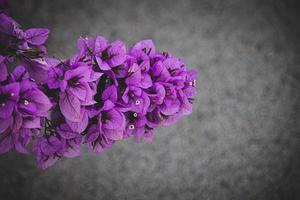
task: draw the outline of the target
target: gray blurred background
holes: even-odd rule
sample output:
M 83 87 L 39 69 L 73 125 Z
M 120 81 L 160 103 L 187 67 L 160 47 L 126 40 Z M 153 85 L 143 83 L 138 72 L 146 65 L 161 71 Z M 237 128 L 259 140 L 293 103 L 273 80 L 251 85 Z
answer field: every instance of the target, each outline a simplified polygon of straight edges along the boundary
M 48 44 L 50 54 L 65 58 L 73 54 L 76 49 L 76 41 L 79 36 L 100 34 L 112 40 L 121 39 L 127 42 L 128 46 L 141 39 L 152 38 L 159 50 L 171 50 L 176 55 L 184 58 L 188 64 L 188 68 L 198 68 L 200 72 L 198 83 L 199 94 L 194 106 L 193 114 L 185 118 L 177 125 L 157 130 L 152 144 L 139 143 L 129 140 L 120 142 L 100 156 L 93 155 L 87 151 L 79 158 L 62 160 L 44 172 L 36 168 L 34 157 L 11 153 L 0 156 L 0 200 L 27 200 L 124 199 L 132 200 L 177 199 L 187 200 L 195 199 L 300 199 L 300 121 L 299 113 L 300 109 L 299 28 L 299 2 L 291 0 L 284 1 L 274 0 L 258 1 L 219 0 L 145 1 L 140 0 L 132 1 L 73 0 L 68 1 L 56 0 L 12 0 L 12 14 L 24 28 L 35 27 L 47 27 L 52 29 Z

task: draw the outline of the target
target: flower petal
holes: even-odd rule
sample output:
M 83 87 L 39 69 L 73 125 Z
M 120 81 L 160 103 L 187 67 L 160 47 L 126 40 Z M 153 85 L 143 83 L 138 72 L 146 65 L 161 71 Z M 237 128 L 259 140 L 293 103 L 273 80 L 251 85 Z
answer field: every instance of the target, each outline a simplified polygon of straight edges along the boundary
M 70 140 L 68 140 L 67 143 L 68 148 L 66 148 L 65 153 L 64 151 L 63 156 L 70 158 L 73 158 L 81 155 L 81 150 L 80 143 L 79 143 L 74 139 Z
M 145 40 L 143 40 L 135 44 L 132 48 L 134 50 L 144 50 L 145 52 L 146 53 L 150 55 L 154 54 L 155 52 L 155 47 L 153 41 L 149 39 Z
M 47 39 L 49 34 L 49 30 L 44 28 L 32 28 L 25 31 L 25 33 L 27 42 L 33 45 L 40 45 L 44 44 Z
M 115 85 L 110 85 L 112 86 L 107 87 L 103 92 L 101 97 L 103 101 L 109 100 L 114 103 L 117 101 L 117 89 Z
M 98 54 L 107 48 L 108 44 L 108 40 L 105 38 L 101 36 L 97 36 L 95 40 L 95 45 L 94 50 L 96 54 Z
M 107 118 L 105 122 L 102 126 L 105 129 L 114 129 L 112 130 L 122 129 L 122 126 L 124 123 L 125 122 L 124 115 L 116 109 L 111 109 L 111 110 L 104 112 Z
M 103 61 L 102 60 L 100 57 L 96 56 L 95 55 L 96 61 L 98 65 L 101 70 L 111 70 L 111 68 L 108 64 L 107 62 Z
M 98 126 L 94 125 L 92 125 L 89 129 L 87 135 L 86 135 L 84 143 L 90 143 L 96 140 L 98 137 L 100 133 L 99 132 Z
M 67 120 L 74 122 L 80 122 L 82 118 L 80 100 L 73 95 L 65 92 L 61 92 L 60 95 L 59 105 L 62 113 Z
M 87 88 L 83 85 L 79 85 L 75 87 L 70 87 L 69 90 L 72 94 L 82 101 L 85 101 L 87 93 Z
M 160 107 L 160 111 L 165 115 L 173 115 L 179 111 L 180 107 L 180 101 L 177 99 L 171 99 L 167 98 L 169 99 L 165 99 L 163 104 Z
M 23 121 L 22 127 L 25 128 L 29 129 L 36 128 L 41 128 L 41 122 L 40 117 L 26 117 L 28 118 L 24 118 Z
M 13 145 L 13 139 L 11 133 L 7 130 L 6 132 L 2 133 L 0 133 L 0 154 L 1 154 L 5 153 L 9 151 L 13 148 L 14 143 Z
M 73 132 L 80 133 L 84 132 L 88 125 L 88 113 L 86 112 L 83 113 L 82 121 L 78 122 L 73 122 L 66 119 L 66 122 L 72 130 Z M 70 138 L 65 138 L 68 139 Z
M 115 141 L 123 139 L 123 134 L 124 130 L 114 130 L 106 129 L 104 133 L 107 138 Z
M 11 117 L 15 104 L 15 102 L 9 101 L 6 102 L 2 105 L 0 105 L 0 118 L 4 118 L 5 119 Z
M 133 73 L 127 78 L 126 79 L 125 81 L 127 86 L 135 86 L 140 84 L 141 82 L 141 71 L 140 69 L 138 70 Z
M 78 133 L 73 131 L 68 124 L 61 124 L 56 130 L 59 135 L 63 138 L 66 139 L 71 139 L 77 137 L 79 134 Z
M 12 117 L 9 117 L 5 119 L 0 119 L 0 134 L 7 130 L 10 126 L 13 120 Z
M 144 74 L 141 76 L 141 80 L 140 87 L 146 89 L 152 86 L 152 80 L 149 74 Z

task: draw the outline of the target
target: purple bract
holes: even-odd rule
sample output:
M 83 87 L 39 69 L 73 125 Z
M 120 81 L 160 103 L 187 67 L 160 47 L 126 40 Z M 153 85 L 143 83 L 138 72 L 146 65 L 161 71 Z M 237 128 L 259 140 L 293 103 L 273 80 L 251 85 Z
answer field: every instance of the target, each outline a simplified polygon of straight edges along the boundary
M 33 152 L 36 156 L 39 168 L 44 169 L 52 165 L 62 157 L 72 157 L 79 156 L 84 145 L 93 152 L 98 154 L 107 149 L 120 140 L 133 137 L 138 141 L 152 142 L 154 129 L 162 125 L 168 125 L 176 123 L 182 116 L 191 114 L 193 101 L 197 91 L 196 87 L 197 71 L 187 69 L 184 61 L 168 52 L 158 52 L 151 40 L 143 40 L 137 43 L 127 50 L 123 41 L 110 41 L 102 36 L 79 38 L 77 43 L 78 51 L 68 59 L 62 60 L 48 56 L 45 45 L 50 30 L 42 28 L 31 28 L 24 31 L 19 24 L 8 15 L 7 1 L 3 0 L 0 3 L 0 123 L 0 153 L 15 151 L 22 153 L 28 153 Z M 15 59 L 19 60 L 20 65 L 16 67 L 12 73 L 8 72 L 7 67 L 12 66 Z

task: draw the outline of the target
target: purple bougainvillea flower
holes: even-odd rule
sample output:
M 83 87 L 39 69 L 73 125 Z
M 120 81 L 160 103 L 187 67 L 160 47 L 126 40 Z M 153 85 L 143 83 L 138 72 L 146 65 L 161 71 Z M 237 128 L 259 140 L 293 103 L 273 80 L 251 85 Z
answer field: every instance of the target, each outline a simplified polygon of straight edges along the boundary
M 48 61 L 47 59 L 43 58 L 37 58 L 33 59 L 23 59 L 22 65 L 25 66 L 26 69 L 29 73 L 32 78 L 36 81 L 42 83 L 46 83 L 48 79 L 48 71 L 50 68 L 51 67 L 47 61 Z
M 152 111 L 147 113 L 146 117 L 147 119 L 146 123 L 147 127 L 152 128 L 157 128 L 164 119 L 158 108 L 156 108 Z
M 29 78 L 29 75 L 23 66 L 18 66 L 10 76 L 10 81 L 17 81 L 20 86 L 19 98 L 16 107 L 16 112 L 23 117 L 23 124 L 24 128 L 39 128 L 40 124 L 40 117 L 44 117 L 48 115 L 48 111 L 51 109 L 52 105 L 48 97 L 39 89 L 37 84 Z
M 149 73 L 150 65 L 149 61 L 145 61 L 140 64 L 141 74 L 141 82 L 140 87 L 145 89 L 148 88 L 152 86 L 152 81 L 151 77 Z
M 65 124 L 61 124 L 60 126 L 56 128 L 56 132 L 60 135 L 63 146 L 62 149 L 63 149 L 62 154 L 63 156 L 68 157 L 73 157 L 80 156 L 81 154 L 81 149 L 80 145 L 81 141 L 81 136 L 78 132 L 74 132 L 70 127 L 69 125 Z
M 10 37 L 14 37 L 18 39 L 22 39 L 24 37 L 24 33 L 21 29 L 19 24 L 10 17 L 3 13 L 0 13 L 0 43 L 8 45 L 15 45 L 11 42 L 15 41 Z
M 28 143 L 29 142 L 31 137 L 30 133 L 27 132 L 26 129 L 20 129 L 22 124 L 22 118 L 19 117 L 18 114 L 14 114 L 16 115 L 5 119 L 0 119 L 0 154 L 5 153 L 11 151 L 15 149 L 17 151 L 21 153 L 28 153 L 27 149 L 25 147 Z
M 90 111 L 90 115 L 95 116 L 97 117 L 98 123 L 98 128 L 101 133 L 102 134 L 106 137 L 111 140 L 118 140 L 122 139 L 123 135 L 123 132 L 125 128 L 125 117 L 123 113 L 121 112 L 120 108 L 115 105 L 118 99 L 116 86 L 112 85 L 111 85 L 104 90 L 101 97 L 101 102 L 103 102 L 103 105 L 98 109 Z
M 108 40 L 101 36 L 97 36 L 95 40 L 95 46 L 94 53 L 97 63 L 102 70 L 109 70 L 113 67 L 115 67 L 121 64 L 125 61 L 126 57 L 126 50 L 125 45 L 122 41 L 118 40 L 111 43 L 108 42 Z
M 138 65 L 136 63 L 135 58 L 129 55 L 126 55 L 126 59 L 125 60 L 122 64 L 117 66 L 112 69 L 113 71 L 114 76 L 117 78 L 125 78 L 138 69 Z
M 192 101 L 187 98 L 187 97 L 182 90 L 179 90 L 178 93 L 178 97 L 180 101 L 181 105 L 180 103 L 180 108 L 178 114 L 178 115 L 182 116 L 180 115 L 187 115 L 191 114 L 192 110 Z
M 180 102 L 177 96 L 177 92 L 174 86 L 175 85 L 173 85 L 169 83 L 165 83 L 162 85 L 164 85 L 166 93 L 166 97 L 164 99 L 162 104 L 158 106 L 162 114 L 167 115 L 167 116 L 176 114 L 179 111 L 180 107 Z
M 37 129 L 41 128 L 41 119 L 42 118 L 33 116 L 29 116 L 27 117 L 22 117 L 22 128 L 33 129 Z
M 196 87 L 196 81 L 198 74 L 197 70 L 188 70 L 187 73 L 187 77 L 185 82 L 185 86 L 183 90 L 183 91 L 187 97 L 187 98 L 191 98 L 195 97 L 197 92 Z
M 154 83 L 152 87 L 147 91 L 147 93 L 151 101 L 150 107 L 150 111 L 156 108 L 157 106 L 162 104 L 166 94 L 166 91 L 164 87 L 161 83 L 156 83 L 158 82 Z
M 83 114 L 83 109 L 81 105 L 81 103 L 79 99 L 73 95 L 68 93 L 69 92 L 61 92 L 60 95 L 59 99 L 59 103 L 60 109 L 65 118 L 73 122 L 79 122 L 82 120 Z
M 29 153 L 29 152 L 26 146 L 28 145 L 31 140 L 32 136 L 33 135 L 31 130 L 29 129 L 23 128 L 18 131 L 19 132 L 14 132 L 12 135 L 13 139 L 14 149 L 20 153 L 26 154 Z
M 59 158 L 63 156 L 68 157 L 75 157 L 80 155 L 81 153 L 80 145 L 81 141 L 81 136 L 79 135 L 72 134 L 71 130 L 66 126 L 68 125 L 63 125 L 58 128 L 57 127 L 58 136 L 44 136 L 38 139 L 34 145 L 34 152 L 36 155 L 37 160 L 39 168 L 45 169 L 53 165 Z
M 92 152 L 99 154 L 100 153 L 105 149 L 110 148 L 111 148 L 114 142 L 114 140 L 109 139 L 104 133 L 99 130 L 99 126 L 97 125 L 92 125 L 89 129 L 85 138 L 84 144 L 85 142 L 87 146 Z
M 146 128 L 146 129 L 143 135 L 143 138 L 145 142 L 150 143 L 153 141 L 153 129 L 149 128 Z
M 29 44 L 34 45 L 41 45 L 45 43 L 45 41 L 48 39 L 49 31 L 50 33 L 49 29 L 43 28 L 30 28 L 25 31 L 25 39 Z
M 112 86 L 108 86 L 103 92 L 101 96 L 101 98 L 103 101 L 107 101 L 108 100 L 112 102 L 112 103 L 116 103 L 118 99 L 117 88 L 115 85 L 110 85 Z
M 163 63 L 164 62 L 159 61 L 155 63 L 154 63 L 151 69 L 151 75 L 153 79 L 157 82 L 167 82 L 170 78 L 171 77 L 169 72 L 168 70 Z
M 188 70 L 187 73 L 186 79 L 184 83 L 184 87 L 183 90 L 179 90 L 177 94 L 178 94 L 178 99 L 179 99 L 181 103 L 180 108 L 178 115 L 187 115 L 191 114 L 192 110 L 192 106 L 195 95 L 196 97 L 196 92 L 197 92 L 195 87 L 196 85 L 197 71 L 193 70 Z
M 7 16 L 3 11 L 1 14 L 1 7 L 0 10 L 0 43 L 6 47 L 12 49 L 17 50 L 16 47 L 20 48 L 20 50 L 32 50 L 31 46 L 36 48 L 36 50 L 46 49 L 41 46 L 44 44 L 48 37 L 49 31 L 48 29 L 40 28 L 31 28 L 25 31 L 23 31 L 18 23 L 14 21 L 11 17 Z
M 2 133 L 0 133 L 0 154 L 5 153 L 9 151 L 15 150 L 20 153 L 26 154 L 29 153 L 27 146 L 31 140 L 32 136 L 32 131 L 29 129 L 24 128 L 20 129 L 16 132 L 9 128 L 10 129 L 5 129 L 7 130 Z
M 11 74 L 8 80 L 8 84 L 0 86 L 0 99 L 2 107 L 0 108 L 1 118 L 0 128 L 0 132 L 5 133 L 2 139 L 1 146 L 5 145 L 8 141 L 12 141 L 9 144 L 9 149 L 6 145 L 6 149 L 15 150 L 21 153 L 28 153 L 27 146 L 31 140 L 37 129 L 41 128 L 41 117 L 46 117 L 52 105 L 50 101 L 46 95 L 40 90 L 38 88 L 37 84 L 29 79 L 29 75 L 23 66 L 18 66 Z
M 61 87 L 63 87 L 63 79 L 64 71 L 61 69 L 57 67 L 51 67 L 48 71 L 48 77 L 47 84 L 50 89 L 57 89 Z
M 155 53 L 155 48 L 154 44 L 152 40 L 143 40 L 139 42 L 134 45 L 131 50 L 131 53 L 135 51 L 143 51 L 146 55 L 151 56 Z
M 79 51 L 80 56 L 90 55 L 94 50 L 95 48 L 95 39 L 92 37 L 84 37 L 86 38 L 80 37 L 77 41 L 77 47 Z M 77 58 L 77 55 L 76 56 Z
M 57 127 L 56 131 L 61 137 L 65 139 L 70 139 L 75 138 L 80 134 L 75 132 L 66 124 L 62 124 L 58 127 Z
M 151 57 L 155 52 L 155 48 L 153 42 L 150 40 L 144 40 L 140 42 L 139 42 L 130 50 L 130 54 L 135 60 L 135 62 L 139 67 L 141 71 L 141 82 L 140 87 L 144 88 L 148 88 L 151 87 L 152 83 L 152 80 L 149 74 L 150 65 L 150 61 Z
M 63 81 L 61 89 L 62 92 L 68 92 L 68 93 L 73 95 L 80 100 L 81 104 L 86 105 L 91 105 L 95 103 L 93 100 L 93 92 L 92 92 L 89 84 L 92 80 L 91 81 L 91 76 L 92 70 L 88 67 L 82 66 L 74 69 L 69 70 L 65 72 Z
M 184 86 L 185 81 L 186 77 L 186 69 L 184 68 L 184 64 L 180 59 L 173 57 L 172 58 L 168 58 L 163 61 L 163 64 L 168 71 L 171 77 L 168 80 L 168 82 L 173 84 L 177 89 L 182 89 Z
M 184 61 L 168 52 L 160 52 L 155 50 L 155 46 L 151 40 L 143 40 L 136 43 L 127 53 L 124 42 L 119 40 L 111 42 L 102 36 L 79 38 L 77 45 L 79 50 L 71 57 L 63 61 L 49 56 L 45 44 L 50 30 L 42 28 L 29 28 L 24 32 L 18 23 L 8 15 L 8 5 L 6 0 L 0 0 L 0 44 L 1 48 L 0 63 L 0 154 L 12 151 L 23 153 L 33 151 L 36 156 L 39 168 L 45 169 L 53 164 L 62 157 L 75 157 L 81 154 L 81 144 L 85 143 L 92 152 L 99 153 L 112 146 L 115 142 L 132 136 L 138 141 L 152 142 L 154 129 L 162 125 L 169 125 L 175 123 L 183 116 L 191 113 L 193 101 L 197 91 L 195 87 L 197 75 L 196 70 L 187 70 Z M 7 71 L 15 61 L 22 64 L 11 73 Z
M 64 77 L 65 69 L 60 66 L 64 64 L 64 63 L 56 59 L 49 59 L 49 63 L 50 67 L 48 71 L 48 77 L 47 84 L 49 89 L 58 89 L 62 87 L 63 87 L 63 81 Z
M 118 40 L 111 43 L 105 38 L 101 36 L 97 36 L 95 39 L 91 37 L 81 38 L 78 40 L 78 44 L 77 44 L 79 51 L 79 57 L 88 56 L 89 58 L 90 56 L 92 61 L 97 63 L 97 64 L 101 70 L 111 70 L 111 68 L 116 67 L 124 63 L 124 62 L 126 58 L 126 50 L 125 45 L 122 41 Z
M 37 161 L 40 168 L 45 169 L 55 164 L 56 162 L 60 157 L 63 151 L 63 142 L 58 139 L 57 137 L 53 136 L 44 136 L 40 138 L 35 142 L 33 149 L 36 156 Z
M 21 66 L 17 66 L 11 74 L 10 73 L 9 80 L 11 82 L 20 82 L 24 80 L 29 80 L 30 78 L 29 74 L 26 70 L 24 66 L 20 65 Z
M 134 59 L 135 63 L 137 63 L 139 65 L 144 62 L 149 62 L 150 60 L 149 56 L 142 50 L 140 49 L 131 49 L 130 54 Z
M 129 136 L 133 136 L 135 137 L 137 141 L 141 141 L 142 138 L 145 131 L 146 118 L 144 115 L 136 113 L 137 112 L 127 112 L 126 115 L 126 119 L 128 120 L 126 128 L 126 130 L 125 134 Z
M 133 47 L 130 51 L 130 55 L 135 58 L 135 62 L 139 65 L 139 67 L 141 70 L 141 82 L 140 87 L 143 88 L 148 88 L 152 86 L 152 80 L 149 73 L 150 65 L 150 60 L 151 56 L 155 54 L 155 48 L 153 42 L 150 40 L 144 40 L 140 42 L 139 42 L 133 46 Z
M 19 99 L 20 86 L 19 83 L 11 83 L 11 84 L 0 86 L 0 119 L 5 119 L 11 117 L 14 107 Z
M 122 97 L 123 102 L 130 107 L 132 111 L 139 113 L 146 114 L 147 111 L 150 105 L 150 100 L 147 94 L 140 88 L 132 86 L 130 86 L 126 88 Z
M 80 133 L 84 132 L 88 125 L 89 121 L 88 112 L 84 109 L 82 109 L 82 120 L 79 122 L 74 122 L 67 119 L 66 118 L 66 122 L 72 130 L 73 131 L 79 133 Z
M 64 141 L 64 151 L 62 155 L 65 157 L 72 158 L 77 157 L 81 155 L 81 145 L 80 145 L 82 140 L 81 135 L 79 135 L 73 138 L 67 139 L 62 140 Z
M 133 65 L 129 67 L 128 72 L 129 72 L 128 76 L 125 80 L 126 85 L 129 86 L 139 86 L 141 83 L 141 71 L 137 64 L 134 63 Z
M 45 117 L 49 114 L 47 112 L 49 111 L 52 106 L 52 104 L 49 99 L 42 91 L 38 89 L 33 86 L 31 81 L 22 81 L 21 84 L 20 98 L 18 102 L 18 106 L 17 108 L 19 113 L 23 116 L 30 116 Z
M 61 90 L 59 103 L 60 107 L 62 113 L 69 122 L 82 122 L 85 115 L 85 112 L 82 106 L 92 105 L 96 103 L 93 98 L 95 93 L 91 87 L 90 82 L 95 81 L 96 78 L 92 76 L 92 70 L 88 67 L 81 66 L 74 69 L 69 70 L 65 72 L 64 77 L 60 86 L 60 90 Z M 98 72 L 98 77 L 102 76 Z M 72 123 L 67 123 L 70 125 Z
M 125 118 L 122 112 L 121 112 L 116 108 L 112 108 L 110 109 L 101 111 L 98 117 L 98 122 L 99 128 L 108 139 L 115 140 L 121 140 L 123 136 L 123 132 L 125 127 Z

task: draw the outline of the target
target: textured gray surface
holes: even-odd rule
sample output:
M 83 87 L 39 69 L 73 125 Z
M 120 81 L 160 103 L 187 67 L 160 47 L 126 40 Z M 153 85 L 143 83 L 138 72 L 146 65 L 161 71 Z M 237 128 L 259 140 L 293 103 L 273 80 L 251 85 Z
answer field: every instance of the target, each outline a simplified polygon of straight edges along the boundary
M 0 155 L 0 199 L 28 199 L 33 200 L 60 199 L 152 199 L 300 199 L 300 165 L 299 108 L 300 97 L 299 87 L 300 75 L 298 14 L 296 1 L 228 1 L 222 0 L 186 1 L 54 1 L 38 0 L 12 1 L 12 13 L 24 27 L 49 27 L 52 31 L 49 43 L 50 52 L 61 57 L 70 56 L 75 50 L 76 40 L 79 36 L 89 34 L 93 35 L 101 34 L 111 39 L 123 39 L 131 45 L 139 39 L 152 38 L 160 50 L 168 49 L 186 60 L 190 68 L 198 68 L 201 72 L 198 82 L 199 94 L 194 106 L 193 115 L 184 118 L 180 123 L 172 127 L 159 129 L 152 144 L 138 144 L 132 141 L 122 141 L 100 156 L 94 156 L 86 151 L 82 157 L 62 160 L 46 171 L 36 169 L 34 157 L 14 154 Z

